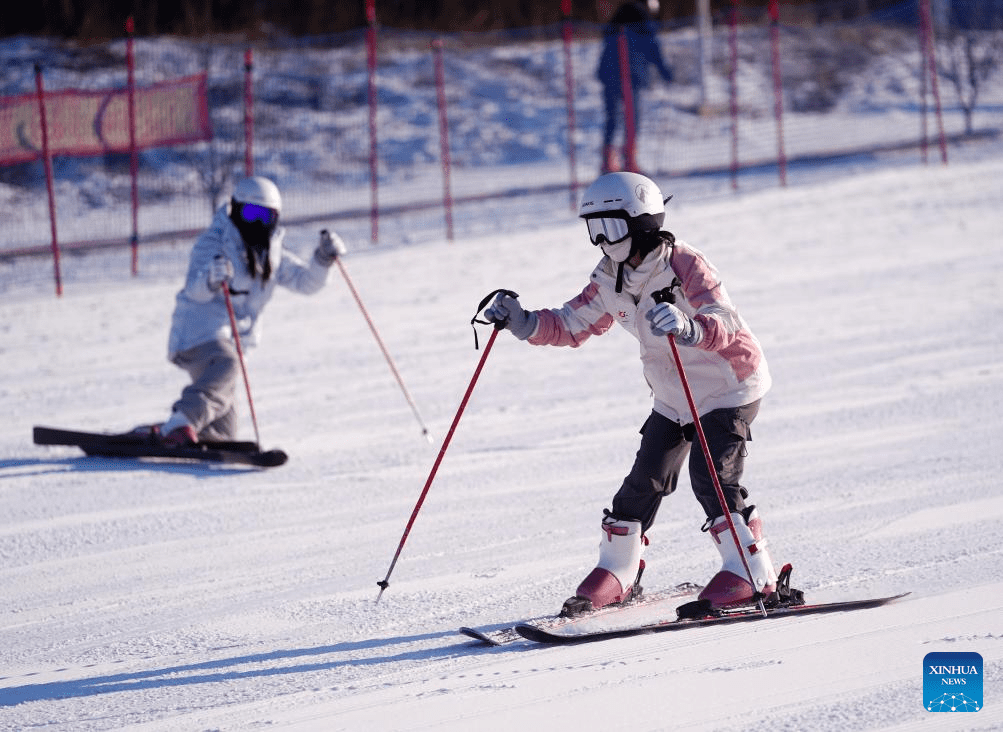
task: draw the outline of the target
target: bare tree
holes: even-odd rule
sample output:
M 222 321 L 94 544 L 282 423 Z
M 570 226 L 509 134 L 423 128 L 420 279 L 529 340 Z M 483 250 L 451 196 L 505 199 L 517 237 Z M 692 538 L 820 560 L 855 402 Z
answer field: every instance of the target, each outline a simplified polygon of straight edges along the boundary
M 226 134 L 232 132 L 222 115 L 217 113 L 212 121 L 213 137 L 206 143 L 206 150 L 204 155 L 196 158 L 196 168 L 210 206 L 210 213 L 214 213 L 223 200 L 223 193 L 231 184 L 240 165 L 241 155 L 234 134 Z M 214 47 L 212 43 L 204 43 L 199 52 L 201 65 L 204 71 L 209 74 Z
M 953 32 L 945 44 L 946 52 L 941 55 L 939 73 L 953 85 L 964 115 L 966 135 L 973 132 L 973 118 L 980 92 L 991 75 L 999 67 L 1003 58 L 1003 31 L 985 31 L 965 30 Z

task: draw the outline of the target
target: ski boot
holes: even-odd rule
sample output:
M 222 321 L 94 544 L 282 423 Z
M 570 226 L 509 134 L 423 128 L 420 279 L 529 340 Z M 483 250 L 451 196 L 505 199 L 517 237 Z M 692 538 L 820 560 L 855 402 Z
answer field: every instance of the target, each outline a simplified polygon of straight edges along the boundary
M 698 602 L 704 601 L 713 609 L 754 602 L 759 597 L 770 595 L 777 590 L 777 576 L 762 533 L 762 521 L 755 507 L 750 505 L 744 511 L 731 514 L 739 540 L 744 550 L 755 585 L 750 583 L 749 576 L 728 525 L 726 517 L 722 515 L 707 523 L 702 529 L 710 534 L 723 560 L 722 567 L 699 594 Z
M 149 440 L 159 440 L 161 433 L 161 424 L 157 423 L 151 424 L 143 424 L 135 426 L 129 433 L 131 436 L 146 438 Z
M 179 411 L 173 411 L 171 416 L 160 428 L 160 442 L 165 447 L 172 448 L 192 446 L 198 442 L 198 434 L 185 415 Z
M 603 533 L 598 564 L 578 587 L 574 596 L 564 602 L 560 615 L 566 618 L 597 610 L 608 605 L 625 603 L 641 594 L 640 579 L 644 569 L 644 561 L 640 557 L 647 540 L 642 534 L 641 521 L 621 520 L 607 514 L 601 523 Z

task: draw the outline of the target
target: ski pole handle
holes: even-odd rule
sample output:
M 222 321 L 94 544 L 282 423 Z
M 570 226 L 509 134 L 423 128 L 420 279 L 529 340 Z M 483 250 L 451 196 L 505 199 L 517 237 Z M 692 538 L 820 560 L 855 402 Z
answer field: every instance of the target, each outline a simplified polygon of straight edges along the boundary
M 504 329 L 507 321 L 492 321 L 480 319 L 477 317 L 498 294 L 504 294 L 516 299 L 520 296 L 516 292 L 502 288 L 494 290 L 486 295 L 480 302 L 475 313 L 470 322 L 474 331 L 475 339 L 475 349 L 479 349 L 479 345 L 475 323 L 493 325 L 495 332 L 499 331 Z
M 676 300 L 675 294 L 672 290 L 671 285 L 655 292 L 651 294 L 653 299 L 656 303 L 666 302 L 664 303 L 674 304 Z

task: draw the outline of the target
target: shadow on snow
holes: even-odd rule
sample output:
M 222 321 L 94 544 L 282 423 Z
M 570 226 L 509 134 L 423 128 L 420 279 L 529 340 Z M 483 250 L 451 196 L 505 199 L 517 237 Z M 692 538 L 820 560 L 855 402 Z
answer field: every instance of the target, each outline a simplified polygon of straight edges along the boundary
M 27 702 L 68 699 L 103 694 L 206 684 L 235 680 L 335 670 L 342 668 L 404 662 L 422 663 L 457 655 L 457 646 L 402 651 L 395 654 L 357 658 L 338 658 L 339 655 L 370 649 L 387 649 L 392 646 L 442 638 L 455 634 L 449 631 L 336 644 L 302 649 L 282 650 L 170 667 L 68 680 L 0 688 L 0 707 L 10 707 Z M 327 656 L 314 662 L 301 662 L 294 665 L 277 665 L 281 662 Z M 239 667 L 260 664 L 264 667 L 244 669 Z M 0 681 L 10 681 L 12 677 L 0 677 Z

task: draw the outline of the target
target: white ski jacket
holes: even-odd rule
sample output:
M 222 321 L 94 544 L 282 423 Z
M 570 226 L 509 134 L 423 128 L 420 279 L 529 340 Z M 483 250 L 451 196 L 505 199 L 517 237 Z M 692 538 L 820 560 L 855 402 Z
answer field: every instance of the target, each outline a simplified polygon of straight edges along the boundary
M 677 347 L 700 416 L 716 409 L 741 406 L 760 399 L 770 389 L 771 377 L 760 344 L 731 302 L 716 270 L 700 251 L 678 240 L 672 245 L 664 243 L 650 253 L 637 269 L 626 268 L 622 293 L 615 293 L 617 264 L 605 256 L 593 271 L 590 284 L 576 297 L 559 309 L 537 310 L 537 327 L 528 340 L 531 344 L 578 347 L 592 335 L 602 335 L 617 322 L 639 341 L 644 376 L 653 393 L 655 411 L 680 424 L 687 424 L 693 421 L 667 337 L 653 334 L 645 314 L 655 305 L 652 293 L 674 285 L 675 305 L 702 326 L 703 338 L 693 347 Z
M 191 252 L 185 286 L 177 294 L 168 343 L 168 359 L 172 361 L 179 352 L 215 340 L 228 340 L 232 338 L 229 318 L 223 293 L 219 290 L 213 291 L 208 287 L 208 273 L 211 262 L 220 253 L 232 262 L 235 272 L 231 283 L 231 298 L 242 346 L 249 347 L 258 344 L 261 334 L 260 315 L 278 285 L 305 294 L 311 294 L 323 287 L 327 280 L 329 268 L 312 259 L 308 264 L 283 248 L 285 229 L 279 226 L 270 239 L 269 251 L 272 273 L 266 282 L 260 275 L 252 278 L 248 265 L 245 247 L 238 230 L 229 217 L 229 203 L 218 209 L 209 227 L 200 235 Z

